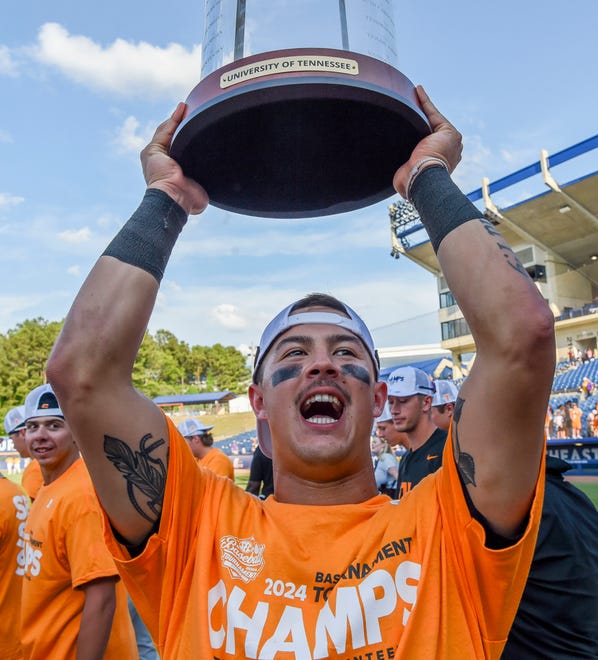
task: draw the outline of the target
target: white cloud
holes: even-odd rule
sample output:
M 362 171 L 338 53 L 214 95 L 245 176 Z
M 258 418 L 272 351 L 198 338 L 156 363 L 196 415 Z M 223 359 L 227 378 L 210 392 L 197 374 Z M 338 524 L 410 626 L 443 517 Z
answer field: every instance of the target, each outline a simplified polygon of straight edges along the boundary
M 72 244 L 77 244 L 84 243 L 89 241 L 91 237 L 91 230 L 87 227 L 76 230 L 66 230 L 58 234 L 59 238 L 60 238 L 67 243 Z
M 124 121 L 122 125 L 117 129 L 114 142 L 120 151 L 126 153 L 132 153 L 136 155 L 141 151 L 150 140 L 155 129 L 155 125 L 149 124 L 139 132 L 140 123 L 134 116 L 129 116 Z
M 511 147 L 502 147 L 499 152 L 503 161 L 511 168 L 519 168 L 524 167 L 534 162 L 539 160 L 540 156 L 541 148 L 534 145 L 530 147 L 526 146 L 522 148 Z
M 76 265 L 75 265 L 68 268 L 67 267 L 67 272 L 68 274 L 76 277 L 80 277 L 81 271 L 80 266 Z
M 25 319 L 40 316 L 39 307 L 44 296 L 36 293 L 28 293 L 17 296 L 0 296 L 0 332 L 5 332 L 9 329 L 16 327 L 17 324 L 23 322 Z
M 101 229 L 117 229 L 121 227 L 122 223 L 122 219 L 115 215 L 110 213 L 103 213 L 97 218 L 96 223 Z
M 25 201 L 25 198 L 17 196 L 12 195 L 8 193 L 0 193 L 0 208 L 7 207 L 12 207 L 22 203 Z
M 30 51 L 33 57 L 44 65 L 57 69 L 64 75 L 75 82 L 96 91 L 114 94 L 124 97 L 149 97 L 171 99 L 184 98 L 199 81 L 201 66 L 201 45 L 196 45 L 190 50 L 173 43 L 161 49 L 146 42 L 132 43 L 119 38 L 105 47 L 82 35 L 72 35 L 59 23 L 46 23 L 40 28 L 37 43 Z
M 18 74 L 18 69 L 17 65 L 12 56 L 9 48 L 3 45 L 0 45 L 0 75 L 14 77 Z
M 345 301 L 359 313 L 371 329 L 381 329 L 376 333 L 386 345 L 425 343 L 437 340 L 408 320 L 425 314 L 426 328 L 430 326 L 438 334 L 436 283 L 431 275 L 423 277 L 416 266 L 391 260 L 389 256 L 387 266 L 379 273 L 369 273 L 367 267 L 356 281 L 323 277 L 319 269 L 304 270 L 295 277 L 287 277 L 288 273 L 270 273 L 270 277 L 258 275 L 238 281 L 236 285 L 215 282 L 210 278 L 200 282 L 188 279 L 182 284 L 166 277 L 162 284 L 150 323 L 150 332 L 164 327 L 191 345 L 210 345 L 217 342 L 227 345 L 256 345 L 265 326 L 286 305 L 312 291 L 322 291 L 336 296 Z
M 249 219 L 241 216 L 229 219 L 224 231 L 218 234 L 216 228 L 209 228 L 212 218 L 209 208 L 198 222 L 193 220 L 184 241 L 179 242 L 174 250 L 177 257 L 194 258 L 198 255 L 243 256 L 261 257 L 273 255 L 299 256 L 308 251 L 311 256 L 334 254 L 342 254 L 344 250 L 375 248 L 386 244 L 390 247 L 390 229 L 387 208 L 379 206 L 358 213 L 332 217 L 326 220 L 304 221 L 299 239 L 293 230 L 297 227 L 297 220 L 277 220 L 254 218 Z
M 454 173 L 454 177 L 455 181 L 463 191 L 467 193 L 482 186 L 482 177 L 487 176 L 491 178 L 496 170 L 496 163 L 490 148 L 485 145 L 479 135 L 467 135 L 463 137 L 463 158 L 457 167 Z
M 246 319 L 240 314 L 238 309 L 235 305 L 223 303 L 214 308 L 211 315 L 220 325 L 227 329 L 234 330 L 239 330 L 244 328 L 248 325 Z

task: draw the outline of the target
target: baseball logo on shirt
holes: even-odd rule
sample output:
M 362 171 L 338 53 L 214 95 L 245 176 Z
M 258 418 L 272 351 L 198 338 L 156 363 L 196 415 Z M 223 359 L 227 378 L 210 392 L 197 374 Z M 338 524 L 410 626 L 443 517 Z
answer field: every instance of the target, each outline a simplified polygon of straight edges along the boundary
M 253 537 L 245 539 L 240 539 L 231 535 L 227 535 L 220 539 L 221 559 L 224 566 L 228 569 L 230 574 L 233 579 L 239 579 L 246 583 L 254 580 L 264 567 L 264 559 L 263 555 L 265 546 L 264 544 L 258 544 Z

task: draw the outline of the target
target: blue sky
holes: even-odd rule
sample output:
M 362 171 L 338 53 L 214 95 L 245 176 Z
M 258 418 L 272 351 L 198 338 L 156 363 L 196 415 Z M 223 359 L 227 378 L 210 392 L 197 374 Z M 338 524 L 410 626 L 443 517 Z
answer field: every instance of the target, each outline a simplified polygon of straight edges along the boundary
M 84 3 L 73 0 L 31 0 L 10 5 L 0 25 L 0 333 L 29 318 L 63 319 L 88 270 L 114 234 L 135 208 L 145 190 L 137 155 L 157 126 L 198 82 L 201 68 L 204 0 L 141 1 Z M 597 133 L 598 3 L 594 0 L 482 3 L 472 1 L 404 0 L 394 2 L 399 69 L 415 83 L 422 83 L 442 111 L 464 134 L 464 157 L 453 177 L 466 193 L 480 186 L 483 175 L 495 180 L 537 160 L 541 148 L 552 154 Z M 247 345 L 257 342 L 263 325 L 282 307 L 307 292 L 321 290 L 336 294 L 358 310 L 372 329 L 379 345 L 417 344 L 439 341 L 435 279 L 404 258 L 392 260 L 387 205 L 397 197 L 353 213 L 308 220 L 277 220 L 242 217 L 212 207 L 190 220 L 171 258 L 149 329 L 165 328 L 191 344 Z M 310 35 L 327 23 L 326 0 L 295 2 L 291 31 Z M 273 16 L 287 4 L 280 1 L 246 0 L 256 18 L 251 27 L 252 43 L 268 42 Z M 561 177 L 558 168 L 553 173 L 560 183 L 598 168 L 598 154 L 591 154 Z M 527 196 L 544 190 L 538 181 L 528 181 L 517 194 Z M 516 201 L 507 191 L 497 201 L 503 205 Z

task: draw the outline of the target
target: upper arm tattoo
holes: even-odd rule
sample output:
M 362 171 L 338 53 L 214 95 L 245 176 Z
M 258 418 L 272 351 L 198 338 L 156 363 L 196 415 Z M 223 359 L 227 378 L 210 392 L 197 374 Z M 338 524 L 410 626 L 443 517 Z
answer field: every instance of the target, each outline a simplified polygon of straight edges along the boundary
M 476 488 L 475 475 L 475 465 L 473 457 L 469 454 L 461 451 L 459 443 L 459 424 L 461 415 L 465 400 L 458 396 L 455 404 L 453 416 L 453 450 L 456 464 L 462 478 L 464 485 L 471 484 Z
M 136 511 L 144 518 L 150 522 L 154 523 L 160 518 L 166 482 L 167 469 L 164 461 L 151 455 L 156 449 L 165 444 L 164 439 L 159 439 L 149 444 L 153 435 L 147 434 L 141 438 L 139 445 L 139 451 L 131 449 L 128 444 L 119 439 L 108 435 L 104 435 L 104 450 L 107 457 L 122 475 L 126 482 L 129 499 Z
M 518 272 L 527 277 L 530 277 L 526 270 L 517 258 L 509 246 L 505 243 L 503 238 L 499 231 L 495 229 L 493 225 L 485 218 L 480 218 L 480 221 L 488 234 L 493 237 L 496 237 L 500 239 L 497 243 L 498 248 L 500 249 L 508 265 Z

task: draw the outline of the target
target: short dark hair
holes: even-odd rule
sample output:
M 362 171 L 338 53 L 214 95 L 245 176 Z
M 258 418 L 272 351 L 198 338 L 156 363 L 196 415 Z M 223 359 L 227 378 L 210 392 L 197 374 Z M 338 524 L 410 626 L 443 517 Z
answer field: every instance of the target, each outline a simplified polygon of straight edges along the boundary
M 311 307 L 325 307 L 333 309 L 342 313 L 348 317 L 350 317 L 343 303 L 335 297 L 328 294 L 315 292 L 306 295 L 294 304 L 291 309 L 292 312 Z
M 453 405 L 453 409 L 454 407 L 454 402 L 446 402 L 448 403 L 441 404 L 434 406 L 433 407 L 437 409 L 440 414 L 444 414 L 448 405 Z
M 214 440 L 212 435 L 209 431 L 205 431 L 197 434 L 199 436 L 200 440 L 204 446 L 208 447 L 213 445 Z

